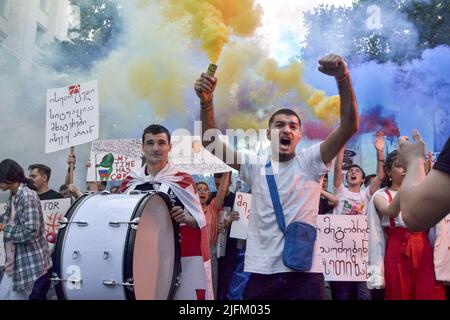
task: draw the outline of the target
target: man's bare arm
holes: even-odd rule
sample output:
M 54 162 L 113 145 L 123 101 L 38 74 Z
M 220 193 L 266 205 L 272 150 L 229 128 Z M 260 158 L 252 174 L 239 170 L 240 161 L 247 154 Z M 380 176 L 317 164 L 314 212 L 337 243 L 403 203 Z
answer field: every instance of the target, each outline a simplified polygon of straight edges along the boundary
M 354 133 L 356 133 L 359 127 L 358 108 L 354 91 L 352 85 L 349 72 L 343 59 L 339 56 L 332 54 L 326 56 L 319 61 L 320 66 L 319 69 L 322 73 L 335 77 L 338 85 L 340 100 L 340 122 L 339 127 L 332 132 L 320 146 L 323 163 L 329 163 L 338 153 L 344 146 Z

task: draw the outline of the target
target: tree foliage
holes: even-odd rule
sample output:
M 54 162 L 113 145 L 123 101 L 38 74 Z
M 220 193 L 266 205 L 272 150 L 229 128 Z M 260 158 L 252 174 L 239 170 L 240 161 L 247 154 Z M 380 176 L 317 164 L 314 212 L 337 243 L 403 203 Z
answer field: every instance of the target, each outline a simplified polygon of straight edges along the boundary
M 72 5 L 79 7 L 80 15 L 80 29 L 70 29 L 69 34 L 71 39 L 67 41 L 54 40 L 45 51 L 44 61 L 57 71 L 62 72 L 72 70 L 90 70 L 96 61 L 106 57 L 109 53 L 117 44 L 123 28 L 123 22 L 121 14 L 120 0 L 70 0 Z
M 401 63 L 420 56 L 423 50 L 441 45 L 450 45 L 450 12 L 448 2 L 440 0 L 358 0 L 353 2 L 353 8 L 320 5 L 305 15 L 305 22 L 308 32 L 305 39 L 303 53 L 303 58 L 315 58 L 327 52 L 336 52 L 347 55 L 354 59 L 375 60 L 382 62 L 391 61 Z

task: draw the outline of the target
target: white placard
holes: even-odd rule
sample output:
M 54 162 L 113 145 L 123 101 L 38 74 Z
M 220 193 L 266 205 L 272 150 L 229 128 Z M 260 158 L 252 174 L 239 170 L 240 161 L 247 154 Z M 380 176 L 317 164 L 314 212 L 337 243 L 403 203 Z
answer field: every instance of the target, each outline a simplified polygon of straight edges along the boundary
M 91 165 L 87 171 L 87 181 L 110 181 L 123 180 L 131 171 L 141 167 L 143 154 L 142 147 L 142 139 L 120 139 L 118 140 L 99 140 L 92 142 L 91 148 L 90 161 Z
M 362 215 L 319 215 L 317 220 L 318 242 L 320 249 L 320 255 L 322 260 L 324 276 L 326 281 L 367 281 L 368 252 L 368 236 L 369 230 L 367 224 L 366 217 Z
M 43 212 L 44 216 L 45 232 L 45 238 L 49 243 L 50 248 L 52 249 L 54 245 L 56 238 L 59 226 L 59 221 L 65 216 L 71 205 L 71 199 L 67 198 L 62 198 L 64 199 L 44 200 L 41 201 L 41 205 Z
M 217 258 L 224 257 L 226 253 L 227 233 L 225 232 L 220 232 L 222 233 L 218 233 L 218 235 L 216 243 L 216 248 Z M 219 223 L 223 223 L 223 222 L 226 217 L 230 212 L 229 210 L 220 210 L 219 215 Z
M 247 193 L 237 192 L 236 195 L 234 205 L 234 211 L 239 212 L 239 220 L 233 222 L 231 226 L 230 234 L 230 238 L 235 238 L 244 240 L 248 238 L 247 237 L 249 218 L 251 206 L 251 194 Z
M 0 232 L 0 265 L 1 267 L 5 266 L 6 259 L 6 255 L 4 245 L 3 236 L 3 232 Z M 0 203 L 0 216 L 4 214 L 6 210 L 7 204 L 8 203 Z
M 450 282 L 450 213 L 440 222 L 436 226 L 436 239 L 434 245 L 434 262 L 436 278 L 439 281 L 443 281 Z
M 99 130 L 99 112 L 98 89 L 98 82 L 95 80 L 84 83 L 72 85 L 67 87 L 51 89 L 47 90 L 46 133 L 45 153 L 49 153 L 65 149 L 74 146 L 90 142 L 98 138 Z
M 188 136 L 174 135 L 171 140 L 172 144 L 172 149 L 170 155 L 170 161 L 178 168 L 182 171 L 191 174 L 210 174 L 224 172 L 228 172 L 233 169 L 227 165 L 222 161 L 204 148 L 201 141 L 200 137 L 194 136 Z M 220 138 L 225 140 L 226 136 Z

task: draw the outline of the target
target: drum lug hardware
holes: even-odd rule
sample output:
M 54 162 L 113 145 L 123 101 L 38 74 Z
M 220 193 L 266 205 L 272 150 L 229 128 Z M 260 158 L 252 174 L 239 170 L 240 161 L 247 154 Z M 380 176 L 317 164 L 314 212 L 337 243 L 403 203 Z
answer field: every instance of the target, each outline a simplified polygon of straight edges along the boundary
M 178 277 L 176 277 L 175 283 L 174 285 L 177 289 L 181 284 L 181 279 L 179 275 Z
M 110 252 L 106 251 L 104 251 L 103 255 L 103 259 L 106 260 L 108 260 L 110 257 Z
M 88 222 L 84 221 L 68 221 L 65 217 L 59 221 L 60 226 L 59 228 L 61 229 L 65 227 L 70 224 L 77 224 L 78 227 L 84 227 L 88 226 Z
M 59 278 L 57 275 L 53 275 L 52 279 L 51 277 L 50 280 L 52 282 L 63 282 L 64 280 Z
M 80 252 L 81 251 L 75 250 L 72 255 L 72 259 L 77 260 L 80 256 L 81 255 Z
M 136 218 L 131 221 L 126 222 L 114 221 L 109 222 L 109 226 L 111 227 L 115 227 L 116 228 L 120 227 L 120 225 L 124 224 L 128 224 L 134 230 L 136 230 L 138 226 L 140 219 L 141 218 Z
M 110 191 L 105 190 L 101 192 L 101 195 L 110 195 L 111 194 Z
M 76 278 L 66 279 L 62 279 L 57 276 L 58 275 L 53 275 L 53 277 L 49 279 L 52 282 L 67 282 L 73 284 L 73 285 L 80 284 L 82 283 L 82 279 Z
M 104 280 L 103 283 L 105 286 L 114 287 L 119 286 L 130 287 L 134 287 L 134 283 L 129 282 L 121 283 L 115 281 L 117 280 Z
M 128 193 L 131 195 L 140 195 L 141 193 L 141 191 L 139 190 L 132 190 Z

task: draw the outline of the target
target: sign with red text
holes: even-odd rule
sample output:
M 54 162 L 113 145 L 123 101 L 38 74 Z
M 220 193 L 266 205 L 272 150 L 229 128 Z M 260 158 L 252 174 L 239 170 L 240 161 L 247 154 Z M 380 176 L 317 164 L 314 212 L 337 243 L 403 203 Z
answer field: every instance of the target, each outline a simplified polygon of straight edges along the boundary
M 71 85 L 67 87 L 51 89 L 47 90 L 46 129 L 46 134 L 45 153 L 49 153 L 65 149 L 74 146 L 90 142 L 98 138 L 99 130 L 99 111 L 98 88 L 98 81 L 93 81 Z
M 248 225 L 251 206 L 251 194 L 239 192 L 237 191 L 233 210 L 239 213 L 239 220 L 233 222 L 231 226 L 230 235 L 231 238 L 243 239 L 247 239 Z
M 143 155 L 142 146 L 142 141 L 139 139 L 121 139 L 117 140 L 100 140 L 92 142 L 90 157 L 91 166 L 87 169 L 87 181 L 115 181 L 122 180 L 133 170 L 142 166 L 142 159 Z
M 353 216 L 343 215 L 319 215 L 317 219 L 317 239 L 320 250 L 320 257 L 322 261 L 324 277 L 326 281 L 367 281 L 368 252 L 368 239 L 369 229 L 364 215 Z
M 62 198 L 64 199 L 44 200 L 41 201 L 41 205 L 43 212 L 44 216 L 45 232 L 45 239 L 48 241 L 50 249 L 52 249 L 56 241 L 57 234 L 60 226 L 59 222 L 64 218 L 71 205 L 71 199 L 67 198 Z

